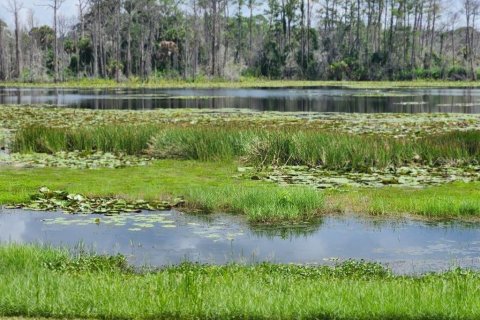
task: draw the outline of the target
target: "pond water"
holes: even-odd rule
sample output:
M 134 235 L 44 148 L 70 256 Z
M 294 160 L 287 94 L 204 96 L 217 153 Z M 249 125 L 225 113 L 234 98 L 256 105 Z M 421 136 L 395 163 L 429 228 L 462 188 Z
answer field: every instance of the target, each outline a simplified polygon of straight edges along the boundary
M 139 214 L 125 214 L 111 217 L 91 215 L 67 215 L 60 213 L 34 212 L 3 209 L 0 213 L 0 243 L 37 243 L 78 248 L 79 244 L 98 253 L 114 254 L 119 253 L 126 255 L 130 263 L 137 265 L 163 266 L 188 261 L 222 264 L 232 262 L 243 262 L 248 263 L 264 261 L 283 263 L 329 264 L 336 259 L 364 259 L 383 263 L 398 273 L 419 273 L 445 270 L 455 266 L 480 269 L 480 223 L 439 222 L 433 223 L 408 220 L 388 220 L 375 218 L 363 219 L 358 216 L 327 216 L 313 224 L 284 227 L 260 227 L 250 226 L 240 217 L 221 215 L 202 216 L 186 215 L 175 211 L 147 212 Z
M 224 89 L 97 89 L 13 88 L 0 88 L 0 104 L 48 104 L 91 109 L 137 109 L 135 110 L 162 108 L 245 108 L 263 111 L 313 111 L 317 112 L 396 113 L 444 112 L 451 113 L 480 113 L 480 89 L 412 89 L 378 90 L 350 89 L 334 87 L 323 87 L 321 88 L 282 88 Z

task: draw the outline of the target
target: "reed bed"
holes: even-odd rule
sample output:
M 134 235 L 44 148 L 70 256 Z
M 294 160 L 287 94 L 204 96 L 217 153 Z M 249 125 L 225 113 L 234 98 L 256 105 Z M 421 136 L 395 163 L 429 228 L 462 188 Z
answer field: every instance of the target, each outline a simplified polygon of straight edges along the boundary
M 433 134 L 417 138 L 399 138 L 381 135 L 354 135 L 329 131 L 323 131 L 292 129 L 277 131 L 270 129 L 241 129 L 227 126 L 210 128 L 201 126 L 193 127 L 170 127 L 121 125 L 122 126 L 104 126 L 73 129 L 63 129 L 35 126 L 23 128 L 16 133 L 13 144 L 13 150 L 20 153 L 31 152 L 53 153 L 60 151 L 91 151 L 120 152 L 130 154 L 149 154 L 158 158 L 187 159 L 205 161 L 215 161 L 241 159 L 245 164 L 257 166 L 284 165 L 297 165 L 318 166 L 338 170 L 367 171 L 372 167 L 379 168 L 394 167 L 416 163 L 434 166 L 441 165 L 466 165 L 480 163 L 480 131 L 457 131 L 440 134 Z

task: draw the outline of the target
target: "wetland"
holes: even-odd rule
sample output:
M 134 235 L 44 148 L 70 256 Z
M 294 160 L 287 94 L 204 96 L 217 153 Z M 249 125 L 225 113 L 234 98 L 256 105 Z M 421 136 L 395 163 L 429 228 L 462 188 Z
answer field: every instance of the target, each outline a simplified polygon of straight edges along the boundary
M 116 286 L 122 278 L 140 282 L 150 293 L 158 299 L 154 307 L 157 317 L 199 317 L 236 318 L 241 312 L 235 302 L 228 300 L 230 310 L 212 302 L 219 282 L 232 299 L 242 292 L 263 297 L 269 292 L 280 301 L 294 292 L 305 301 L 304 319 L 318 314 L 341 319 L 360 314 L 352 303 L 339 315 L 333 308 L 340 303 L 332 298 L 336 293 L 355 301 L 360 297 L 346 288 L 355 287 L 369 306 L 360 318 L 396 318 L 398 290 L 403 290 L 410 310 L 436 318 L 475 318 L 479 313 L 476 295 L 480 273 L 480 119 L 476 88 L 396 88 L 374 89 L 339 87 L 284 88 L 138 89 L 2 88 L 0 98 L 0 256 L 0 290 L 10 293 L 11 300 L 0 300 L 0 315 L 24 315 L 62 317 L 144 317 L 143 308 L 131 301 L 135 297 Z M 249 316 L 288 318 L 299 306 L 280 310 L 276 301 L 263 306 L 251 301 Z M 25 306 L 22 299 L 29 299 L 33 276 L 43 280 L 37 283 L 38 290 L 54 290 L 52 296 L 39 294 L 36 302 Z M 72 300 L 63 309 L 49 310 L 47 305 L 62 292 Z M 86 311 L 80 307 L 95 297 L 108 297 L 108 306 Z M 116 304 L 105 289 L 114 286 L 131 308 Z M 303 295 L 319 297 L 318 286 L 328 288 L 322 295 L 326 298 L 320 305 Z M 447 287 L 456 298 L 448 310 L 442 291 Z M 170 290 L 172 301 L 162 300 L 161 290 Z M 433 299 L 419 303 L 418 292 Z M 93 295 L 87 299 L 76 296 L 87 291 Z M 378 299 L 392 310 L 375 306 Z

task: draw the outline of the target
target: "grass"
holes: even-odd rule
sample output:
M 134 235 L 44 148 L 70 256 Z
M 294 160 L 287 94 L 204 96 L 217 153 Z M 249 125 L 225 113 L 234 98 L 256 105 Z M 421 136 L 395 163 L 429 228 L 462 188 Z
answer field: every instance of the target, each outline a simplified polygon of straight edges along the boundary
M 372 167 L 383 168 L 390 166 L 401 166 L 416 161 L 427 165 L 452 164 L 467 164 L 480 162 L 480 131 L 458 131 L 446 133 L 426 135 L 417 139 L 375 135 L 357 135 L 311 130 L 284 130 L 280 132 L 268 129 L 241 129 L 228 125 L 212 128 L 202 126 L 189 128 L 173 126 L 164 127 L 149 125 L 118 125 L 114 126 L 101 126 L 72 129 L 32 126 L 20 129 L 15 136 L 13 144 L 13 151 L 22 153 L 29 152 L 53 153 L 60 151 L 88 151 L 99 150 L 107 152 L 123 152 L 129 154 L 141 154 L 147 152 L 161 158 L 185 159 L 207 161 L 223 161 L 242 158 L 247 164 L 259 166 L 268 165 L 297 165 L 320 166 L 330 169 L 339 170 L 365 171 Z
M 159 319 L 241 319 L 426 319 L 477 319 L 480 315 L 480 305 L 478 301 L 480 278 L 478 273 L 458 270 L 442 274 L 433 274 L 416 277 L 410 276 L 395 276 L 376 264 L 368 263 L 348 262 L 336 267 L 313 267 L 265 264 L 246 266 L 239 265 L 209 266 L 186 264 L 171 267 L 155 272 L 133 273 L 125 266 L 121 257 L 70 256 L 66 251 L 32 246 L 8 245 L 0 248 L 0 294 L 0 315 L 57 318 Z
M 226 211 L 234 213 L 245 214 L 252 222 L 270 222 L 306 219 L 325 212 L 336 212 L 340 211 L 390 215 L 414 214 L 425 217 L 444 218 L 448 217 L 465 218 L 479 217 L 480 213 L 480 183 L 454 183 L 422 189 L 396 188 L 389 187 L 378 189 L 350 189 L 345 192 L 335 191 L 324 192 L 308 188 L 281 187 L 273 183 L 233 178 L 238 164 L 234 162 L 211 162 L 160 160 L 147 167 L 132 167 L 117 169 L 80 170 L 64 168 L 52 168 L 18 169 L 4 166 L 0 172 L 0 204 L 17 203 L 25 202 L 42 186 L 98 197 L 109 196 L 117 196 L 133 200 L 137 199 L 156 200 L 184 195 L 189 209 L 201 209 L 207 211 Z
M 219 79 L 207 80 L 203 79 L 199 81 L 189 81 L 169 79 L 152 79 L 144 81 L 138 81 L 134 80 L 118 83 L 113 80 L 101 79 L 86 79 L 69 81 L 61 83 L 46 82 L 38 83 L 14 82 L 0 82 L 0 86 L 5 87 L 47 87 L 70 88 L 172 88 L 256 88 L 269 87 L 274 88 L 297 87 L 325 87 L 336 86 L 363 89 L 415 88 L 449 88 L 471 88 L 478 87 L 480 83 L 472 81 L 450 81 L 428 80 L 402 81 L 309 81 L 287 80 L 275 80 L 248 78 L 242 78 L 238 81 L 228 81 Z
M 187 202 L 187 210 L 220 211 L 243 214 L 252 222 L 272 222 L 290 220 L 307 220 L 321 211 L 324 207 L 324 196 L 315 190 L 307 187 L 283 187 L 268 183 L 233 178 L 237 166 L 233 163 L 199 163 L 191 161 L 181 161 L 165 160 L 156 162 L 150 166 L 115 169 L 82 170 L 54 168 L 30 169 L 3 168 L 0 172 L 0 204 L 28 202 L 31 195 L 42 186 L 96 197 L 109 196 L 117 196 L 129 199 L 159 200 L 183 196 Z
M 102 126 L 73 129 L 52 128 L 44 126 L 32 126 L 21 129 L 15 136 L 12 146 L 13 152 L 27 153 L 31 152 L 46 153 L 53 153 L 61 151 L 72 151 L 76 150 L 85 151 L 91 151 L 100 150 L 106 152 L 120 152 L 128 154 L 138 154 L 147 149 L 149 142 L 153 136 L 157 134 L 160 130 L 159 126 L 145 125 L 110 125 L 108 126 Z

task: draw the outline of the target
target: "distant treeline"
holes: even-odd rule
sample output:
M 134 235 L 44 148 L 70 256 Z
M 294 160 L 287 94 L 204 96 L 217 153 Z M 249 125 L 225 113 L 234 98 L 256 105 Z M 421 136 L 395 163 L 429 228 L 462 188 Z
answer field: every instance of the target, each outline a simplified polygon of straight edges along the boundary
M 53 26 L 37 26 L 34 12 L 30 10 L 23 20 L 26 10 L 20 0 L 8 0 L 6 6 L 15 22 L 11 29 L 0 19 L 0 80 L 43 81 L 89 77 L 112 78 L 119 81 L 129 78 L 145 79 L 155 77 L 197 80 L 212 78 L 237 79 L 241 76 L 283 79 L 364 80 L 454 79 L 476 79 L 480 34 L 476 30 L 480 0 L 463 0 L 457 9 L 445 0 L 185 0 L 76 0 L 79 14 L 62 12 L 63 0 L 45 0 L 52 10 Z

